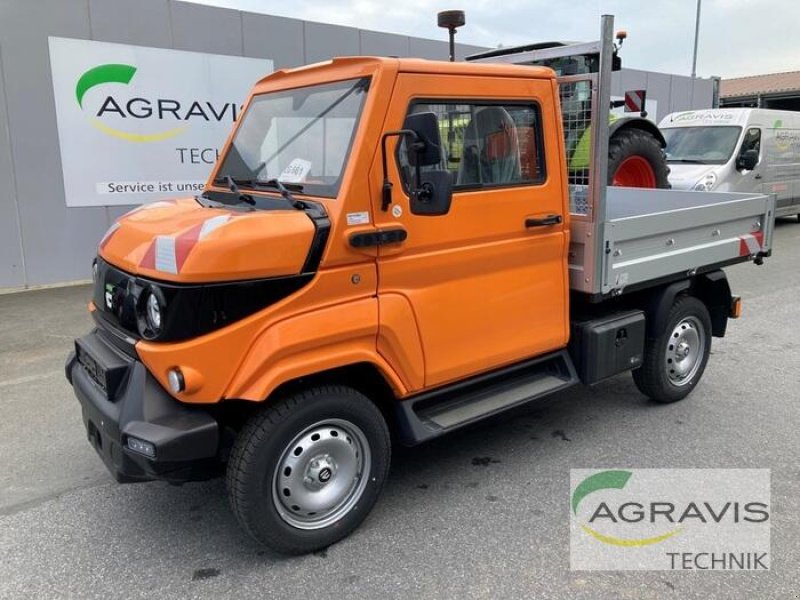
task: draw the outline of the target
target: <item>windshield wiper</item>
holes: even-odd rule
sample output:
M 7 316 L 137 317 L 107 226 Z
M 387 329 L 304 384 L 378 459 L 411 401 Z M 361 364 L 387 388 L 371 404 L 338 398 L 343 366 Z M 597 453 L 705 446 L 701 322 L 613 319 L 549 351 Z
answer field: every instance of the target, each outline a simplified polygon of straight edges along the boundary
M 287 186 L 282 183 L 279 179 L 276 178 L 265 181 L 260 181 L 256 184 L 263 187 L 272 187 L 278 190 L 281 196 L 295 208 L 301 210 L 305 210 L 305 205 L 301 202 L 295 199 Z M 302 185 L 292 186 L 297 191 L 302 191 Z
M 261 188 L 272 188 L 278 190 L 282 198 L 288 202 L 294 208 L 303 211 L 306 207 L 304 203 L 295 199 L 290 190 L 301 192 L 304 186 L 297 184 L 291 184 L 285 185 L 277 179 L 273 179 L 265 181 L 247 178 L 234 178 L 229 175 L 224 176 L 215 178 L 214 182 L 219 184 L 223 183 L 227 185 L 230 192 L 236 195 L 240 203 L 246 203 L 252 206 L 256 205 L 256 198 L 249 194 L 244 193 L 240 190 L 239 185 L 246 186 L 254 189 Z
M 252 180 L 246 179 L 233 178 L 229 175 L 215 178 L 214 183 L 223 183 L 227 185 L 230 192 L 236 196 L 240 203 L 245 203 L 251 205 L 255 205 L 255 201 L 252 196 L 251 196 L 240 191 L 239 185 L 252 185 Z

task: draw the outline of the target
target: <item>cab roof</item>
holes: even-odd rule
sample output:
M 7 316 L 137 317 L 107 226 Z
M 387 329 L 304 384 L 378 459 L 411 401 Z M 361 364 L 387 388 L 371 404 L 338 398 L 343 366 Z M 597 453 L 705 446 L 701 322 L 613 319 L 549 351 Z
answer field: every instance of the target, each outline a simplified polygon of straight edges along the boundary
M 555 79 L 555 74 L 550 68 L 520 65 L 439 61 L 415 58 L 400 58 L 359 56 L 357 57 L 339 57 L 329 60 L 295 68 L 278 70 L 263 78 L 257 83 L 254 92 L 260 92 L 284 79 L 296 78 L 304 81 L 299 85 L 309 85 L 317 78 L 321 81 L 330 81 L 350 77 L 366 76 L 381 71 L 391 71 L 409 73 L 427 73 L 441 75 L 464 75 L 550 79 Z

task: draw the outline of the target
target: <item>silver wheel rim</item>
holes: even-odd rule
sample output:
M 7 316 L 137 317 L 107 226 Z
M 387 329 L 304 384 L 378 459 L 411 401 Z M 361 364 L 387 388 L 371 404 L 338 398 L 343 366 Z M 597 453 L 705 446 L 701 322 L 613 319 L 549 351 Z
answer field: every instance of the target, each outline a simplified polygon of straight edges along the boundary
M 689 316 L 680 321 L 673 330 L 666 348 L 664 365 L 669 379 L 672 384 L 679 387 L 688 384 L 698 372 L 703 360 L 705 349 L 705 332 L 702 324 L 695 316 Z
M 360 428 L 347 421 L 339 419 L 329 419 L 311 425 L 294 438 L 283 451 L 272 479 L 272 496 L 274 505 L 282 519 L 291 526 L 305 530 L 312 530 L 326 527 L 340 520 L 358 503 L 366 486 L 371 466 L 371 455 L 366 437 Z

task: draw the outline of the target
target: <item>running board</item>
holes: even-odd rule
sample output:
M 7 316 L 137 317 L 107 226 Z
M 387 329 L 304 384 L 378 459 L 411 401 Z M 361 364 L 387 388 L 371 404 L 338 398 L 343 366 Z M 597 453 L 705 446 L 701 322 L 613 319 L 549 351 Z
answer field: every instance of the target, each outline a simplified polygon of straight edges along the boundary
M 397 402 L 398 419 L 400 426 L 400 441 L 407 445 L 415 445 L 505 411 L 543 398 L 580 382 L 567 351 L 563 350 L 486 374 Z

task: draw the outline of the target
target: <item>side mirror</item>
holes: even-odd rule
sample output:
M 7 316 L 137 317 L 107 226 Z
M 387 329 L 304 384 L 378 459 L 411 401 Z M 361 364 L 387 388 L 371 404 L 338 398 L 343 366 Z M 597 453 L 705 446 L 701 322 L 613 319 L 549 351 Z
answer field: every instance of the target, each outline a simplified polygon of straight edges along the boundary
M 435 170 L 422 173 L 417 187 L 411 191 L 410 208 L 411 213 L 416 215 L 435 216 L 447 214 L 450 209 L 452 198 L 452 176 L 448 170 Z
M 450 208 L 452 196 L 452 182 L 450 173 L 446 170 L 433 169 L 423 172 L 422 167 L 438 166 L 442 162 L 443 156 L 438 120 L 433 111 L 408 115 L 404 123 L 403 130 L 385 132 L 381 142 L 383 178 L 381 209 L 386 212 L 392 201 L 393 186 L 388 176 L 386 142 L 389 137 L 400 136 L 405 138 L 408 164 L 413 167 L 414 173 L 413 181 L 409 182 L 410 210 L 412 214 L 433 216 L 446 214 Z
M 753 149 L 749 149 L 741 153 L 737 160 L 736 167 L 741 170 L 750 170 L 754 169 L 758 162 L 759 158 L 759 154 L 757 150 Z
M 407 139 L 406 147 L 408 154 L 408 162 L 412 167 L 437 165 L 442 161 L 441 140 L 437 116 L 432 112 L 423 112 L 408 115 L 405 121 L 403 129 L 412 131 L 416 134 L 417 140 Z

